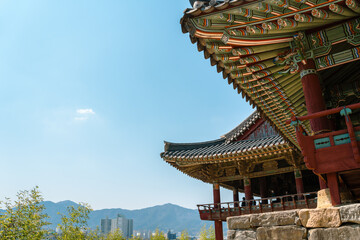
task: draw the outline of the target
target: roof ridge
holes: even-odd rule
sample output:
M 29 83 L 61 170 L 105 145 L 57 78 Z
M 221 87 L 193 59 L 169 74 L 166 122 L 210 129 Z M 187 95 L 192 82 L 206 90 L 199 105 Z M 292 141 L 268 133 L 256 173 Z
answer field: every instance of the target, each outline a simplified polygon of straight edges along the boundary
M 216 144 L 217 143 L 222 143 L 226 140 L 222 138 L 221 138 L 213 140 L 200 142 L 186 143 L 176 143 L 165 141 L 164 140 L 165 148 L 164 146 L 165 151 L 188 150 L 190 150 L 195 148 L 204 147 Z
M 226 143 L 228 143 L 234 140 L 244 133 L 250 126 L 254 124 L 256 120 L 257 120 L 261 117 L 259 112 L 257 111 L 255 111 L 237 126 L 227 133 L 222 136 L 221 137 L 226 139 Z

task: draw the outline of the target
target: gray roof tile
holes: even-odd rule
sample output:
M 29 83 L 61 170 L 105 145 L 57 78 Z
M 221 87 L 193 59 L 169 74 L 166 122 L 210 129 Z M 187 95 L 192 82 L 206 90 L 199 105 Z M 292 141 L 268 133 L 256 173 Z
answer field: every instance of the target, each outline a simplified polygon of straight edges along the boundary
M 235 142 L 229 143 L 227 144 L 224 139 L 219 139 L 214 141 L 201 143 L 189 144 L 179 144 L 179 146 L 175 147 L 176 144 L 170 143 L 173 145 L 169 147 L 167 151 L 163 152 L 161 155 L 162 157 L 171 158 L 201 158 L 207 156 L 219 156 L 255 150 L 264 148 L 268 147 L 272 145 L 280 145 L 285 143 L 282 137 L 278 135 L 273 136 L 259 139 L 251 140 L 242 140 Z

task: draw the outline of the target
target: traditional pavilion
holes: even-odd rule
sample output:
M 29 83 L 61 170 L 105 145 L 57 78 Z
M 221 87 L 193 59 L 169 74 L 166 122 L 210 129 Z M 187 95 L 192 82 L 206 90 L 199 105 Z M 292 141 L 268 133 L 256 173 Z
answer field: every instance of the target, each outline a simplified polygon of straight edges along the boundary
M 306 168 L 303 158 L 298 150 L 285 141 L 274 129 L 269 123 L 262 118 L 258 112 L 255 112 L 234 129 L 220 138 L 212 141 L 196 143 L 173 143 L 165 142 L 165 151 L 161 155 L 165 161 L 182 172 L 192 177 L 211 184 L 215 183 L 234 192 L 234 201 L 239 201 L 238 196 L 238 191 L 244 192 L 247 201 L 253 199 L 253 195 L 263 198 L 271 197 L 271 192 L 277 196 L 293 193 L 304 193 L 304 187 L 306 192 L 313 192 L 319 190 L 319 185 L 316 175 Z
M 218 191 L 218 186 L 244 191 L 248 200 L 252 199 L 252 194 L 262 197 L 267 196 L 263 190 L 264 186 L 277 194 L 294 193 L 294 180 L 297 194 L 320 189 L 329 188 L 333 205 L 341 204 L 340 191 L 347 191 L 353 199 L 360 200 L 360 154 L 359 150 L 360 132 L 360 82 L 358 78 L 360 71 L 360 19 L 360 3 L 356 0 L 247 0 L 204 1 L 194 1 L 191 8 L 186 9 L 180 22 L 182 31 L 189 34 L 191 40 L 217 70 L 257 111 L 230 133 L 215 141 L 195 144 L 183 144 L 165 143 L 165 151 L 161 156 L 169 163 L 184 173 L 204 181 L 214 183 L 214 209 L 220 209 Z M 246 210 L 236 205 L 236 196 L 234 196 L 234 206 L 228 208 L 228 215 Z M 294 200 L 293 207 L 298 207 L 300 199 L 308 200 L 305 195 Z M 217 240 L 221 239 L 219 223 L 215 223 Z M 259 204 L 257 208 L 249 206 L 247 211 L 262 210 L 263 205 Z M 211 219 L 217 221 L 213 211 L 207 211 Z M 300 188 L 299 176 L 303 175 L 303 189 Z M 254 129 L 269 129 L 260 134 Z M 295 179 L 289 174 L 295 171 Z M 282 208 L 286 209 L 286 204 L 282 204 Z M 282 186 L 276 190 L 275 185 Z
M 258 112 L 254 112 L 244 121 L 231 131 L 220 138 L 212 141 L 196 143 L 175 143 L 165 142 L 165 151 L 161 155 L 165 161 L 182 172 L 192 177 L 214 185 L 214 204 L 198 205 L 201 219 L 206 220 L 215 220 L 216 229 L 221 229 L 221 221 L 226 221 L 226 217 L 231 216 L 259 212 L 282 210 L 293 208 L 295 200 L 296 208 L 316 207 L 316 199 L 305 199 L 302 195 L 316 192 L 320 188 L 317 176 L 306 168 L 302 155 L 296 148 L 284 140 L 269 123 L 262 118 Z M 220 203 L 220 197 L 219 186 L 233 191 L 234 203 Z M 286 200 L 292 194 L 297 194 L 302 197 L 291 199 L 292 207 L 281 202 L 272 204 L 271 196 L 280 196 L 287 195 Z M 238 191 L 245 193 L 245 204 L 239 201 Z M 253 196 L 259 197 L 263 200 L 253 200 Z M 251 207 L 247 205 L 255 205 L 261 201 L 261 205 Z M 221 207 L 226 207 L 220 211 L 213 210 Z

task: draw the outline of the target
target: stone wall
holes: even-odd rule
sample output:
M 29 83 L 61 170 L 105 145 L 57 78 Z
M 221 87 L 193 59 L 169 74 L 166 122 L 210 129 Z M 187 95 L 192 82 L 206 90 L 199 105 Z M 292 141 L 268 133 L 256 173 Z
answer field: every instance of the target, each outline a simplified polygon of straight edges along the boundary
M 360 204 L 350 204 L 345 206 L 324 208 L 295 210 L 257 214 L 245 215 L 234 217 L 227 218 L 228 229 L 227 240 L 234 240 L 301 240 L 305 239 L 314 240 L 360 240 Z

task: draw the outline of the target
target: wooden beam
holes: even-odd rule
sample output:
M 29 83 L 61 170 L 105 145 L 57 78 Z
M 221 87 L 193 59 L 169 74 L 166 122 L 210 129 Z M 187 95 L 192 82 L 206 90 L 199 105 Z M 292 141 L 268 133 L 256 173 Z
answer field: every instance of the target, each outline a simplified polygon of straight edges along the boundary
M 250 178 L 255 178 L 269 176 L 285 173 L 292 172 L 294 171 L 294 167 L 289 167 L 276 169 L 275 171 L 266 171 L 251 173 L 249 175 Z M 234 176 L 225 177 L 215 178 L 214 180 L 221 183 L 222 182 L 226 182 L 240 180 L 244 179 L 245 176 L 243 175 L 236 175 Z M 306 166 L 304 165 L 297 167 L 302 170 L 307 170 Z

